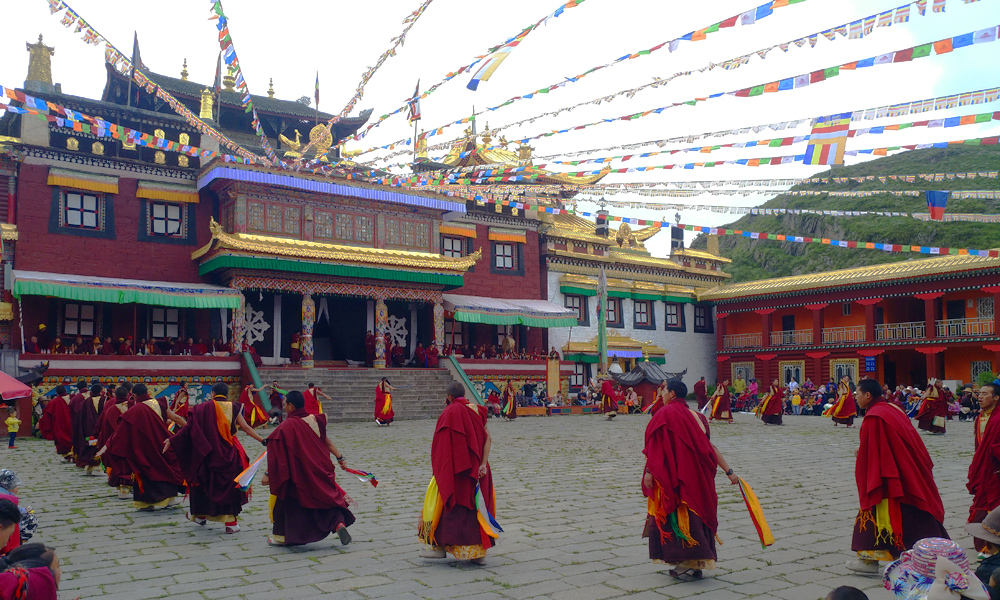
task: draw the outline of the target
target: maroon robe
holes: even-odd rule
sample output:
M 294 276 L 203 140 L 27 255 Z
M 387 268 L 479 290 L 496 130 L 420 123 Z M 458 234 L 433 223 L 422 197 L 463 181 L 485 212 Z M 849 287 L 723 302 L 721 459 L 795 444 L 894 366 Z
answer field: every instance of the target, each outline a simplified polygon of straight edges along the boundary
M 922 401 L 920 408 L 916 417 L 918 424 L 918 428 L 924 430 L 934 433 L 944 433 L 945 429 L 944 425 L 935 425 L 933 422 L 935 418 L 940 417 L 948 418 L 948 405 L 944 398 L 941 390 L 938 390 L 938 397 L 933 397 L 929 396 Z
M 119 402 L 116 400 L 115 404 L 107 406 L 100 414 L 97 424 L 97 448 L 100 449 L 107 445 L 109 441 L 116 431 L 123 415 L 127 408 L 128 397 Z M 108 471 L 108 485 L 114 488 L 131 485 L 132 481 L 131 474 L 127 469 L 127 465 L 111 459 L 106 451 L 102 460 Z
M 320 541 L 343 526 L 350 526 L 356 520 L 348 507 L 348 497 L 336 482 L 335 471 L 326 442 L 326 417 L 322 414 L 313 416 L 318 427 L 318 434 L 305 419 L 311 415 L 304 409 L 296 409 L 269 435 L 267 449 L 267 468 L 271 495 L 276 497 L 273 512 L 273 534 L 283 536 L 285 545 L 304 544 Z
M 392 407 L 391 392 L 384 390 L 381 381 L 376 387 L 375 407 L 374 418 L 383 423 L 391 423 L 394 419 L 394 411 Z
M 365 349 L 366 363 L 368 367 L 372 367 L 374 364 L 376 344 L 375 336 L 370 333 L 366 335 L 365 344 Z
M 967 488 L 973 496 L 968 523 L 981 523 L 989 512 L 1000 506 L 1000 434 L 1000 414 L 994 409 L 986 423 L 985 429 L 981 437 L 979 433 L 981 414 L 975 419 L 975 432 L 976 450 L 969 469 Z M 982 540 L 974 538 L 975 548 L 981 552 L 986 548 Z
M 725 420 L 731 422 L 733 421 L 731 410 L 731 396 L 728 387 L 724 387 L 722 396 L 717 400 L 717 404 L 714 404 L 711 413 L 711 420 Z M 716 402 L 714 395 L 712 401 L 712 403 Z
M 29 340 L 24 342 L 24 352 L 27 353 L 36 354 L 40 352 L 38 344 Z
M 102 395 L 95 404 L 90 394 L 76 396 L 70 404 L 70 410 L 72 417 L 73 447 L 76 467 L 93 467 L 100 464 L 100 459 L 95 459 L 96 452 L 101 448 L 97 445 L 97 427 L 100 414 L 103 410 L 106 398 Z
M 70 454 L 73 449 L 73 439 L 72 418 L 67 397 L 54 396 L 47 404 L 38 423 L 44 439 L 54 440 L 57 453 L 64 456 Z
M 784 405 L 783 396 L 784 398 L 784 388 L 780 387 L 776 387 L 772 385 L 769 389 L 769 398 L 766 400 L 761 412 L 761 420 L 766 423 L 781 425 Z
M 610 413 L 617 413 L 617 397 L 615 393 L 613 385 L 610 379 L 605 379 L 601 385 L 601 412 L 605 414 Z
M 487 415 L 485 407 L 472 406 L 465 398 L 455 398 L 442 412 L 436 424 L 431 451 L 432 470 L 440 493 L 443 509 L 434 537 L 438 546 L 469 546 L 480 545 L 487 550 L 495 544 L 495 540 L 483 532 L 478 520 L 478 513 L 475 501 L 476 486 L 478 482 L 490 515 L 495 515 L 494 495 L 492 473 L 487 464 L 487 474 L 481 478 L 477 475 L 481 465 L 487 437 L 486 423 Z
M 652 475 L 655 489 L 641 488 L 646 498 L 659 499 L 658 516 L 648 515 L 644 535 L 649 537 L 649 558 L 673 564 L 694 560 L 716 560 L 715 535 L 718 529 L 718 498 L 715 486 L 715 476 L 718 460 L 710 440 L 710 432 L 707 417 L 691 410 L 683 400 L 675 399 L 656 410 L 646 428 L 644 453 L 646 457 L 645 471 Z M 684 504 L 688 510 L 690 535 L 697 544 L 691 545 L 673 533 L 670 516 Z
M 162 451 L 164 442 L 171 437 L 165 420 L 167 407 L 165 397 L 151 401 L 156 403 L 155 407 L 144 401 L 136 403 L 121 416 L 118 426 L 110 441 L 106 455 L 112 465 L 120 464 L 121 471 L 128 472 L 133 479 L 133 500 L 150 504 L 155 504 L 177 495 L 183 488 L 183 477 L 172 443 L 166 452 Z M 112 466 L 113 471 L 120 467 Z
M 305 401 L 304 409 L 310 414 L 321 414 L 321 406 L 316 393 L 313 390 L 313 388 L 308 388 L 303 394 Z
M 693 392 L 696 396 L 699 410 L 704 407 L 708 400 L 707 395 L 707 386 L 705 380 L 700 380 L 693 385 Z
M 423 347 L 418 347 L 415 351 L 415 367 L 422 368 L 426 367 L 426 351 Z
M 884 550 L 895 556 L 925 537 L 949 537 L 943 526 L 944 507 L 933 477 L 933 463 L 920 437 L 903 411 L 879 397 L 867 407 L 860 431 L 860 442 L 856 462 L 856 480 L 860 502 L 860 511 L 855 523 L 852 549 L 856 551 Z M 873 510 L 884 499 L 889 500 L 889 513 L 895 535 L 893 540 L 877 539 Z
M 426 352 L 427 368 L 437 368 L 439 365 L 439 351 L 435 345 L 431 345 Z
M 170 439 L 185 478 L 190 488 L 191 516 L 199 518 L 210 517 L 237 516 L 248 499 L 248 494 L 240 490 L 234 483 L 235 479 L 249 465 L 246 453 L 236 436 L 237 420 L 241 406 L 237 403 L 231 403 L 223 396 L 217 396 L 211 400 L 191 407 L 187 424 Z M 226 405 L 232 405 L 232 418 L 228 424 L 219 412 L 226 412 Z

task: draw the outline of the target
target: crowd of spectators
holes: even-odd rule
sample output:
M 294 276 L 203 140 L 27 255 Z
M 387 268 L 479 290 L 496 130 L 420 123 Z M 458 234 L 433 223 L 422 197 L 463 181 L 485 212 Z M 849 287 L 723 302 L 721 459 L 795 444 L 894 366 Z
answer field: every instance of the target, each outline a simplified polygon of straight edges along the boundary
M 212 337 L 207 343 L 202 339 L 169 337 L 160 339 L 140 338 L 137 343 L 132 336 L 120 337 L 116 340 L 110 336 L 103 339 L 96 337 L 92 338 L 79 336 L 65 339 L 57 336 L 50 341 L 46 333 L 46 326 L 40 325 L 37 333 L 24 342 L 24 352 L 34 354 L 64 354 L 114 356 L 151 355 L 198 356 L 207 355 L 228 355 L 232 353 L 231 344 L 222 342 Z

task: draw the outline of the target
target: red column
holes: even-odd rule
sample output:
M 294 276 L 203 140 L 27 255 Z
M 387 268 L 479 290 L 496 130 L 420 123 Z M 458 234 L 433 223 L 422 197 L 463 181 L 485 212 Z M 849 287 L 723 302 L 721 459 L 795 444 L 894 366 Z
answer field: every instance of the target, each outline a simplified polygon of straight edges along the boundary
M 926 367 L 928 379 L 935 378 L 939 379 L 944 375 L 938 371 L 938 364 L 937 355 L 945 351 L 947 347 L 941 346 L 935 346 L 931 347 L 917 348 L 918 353 L 919 352 L 926 355 Z
M 875 309 L 876 305 L 884 299 L 880 298 L 867 298 L 856 301 L 860 305 L 864 306 L 865 310 L 865 341 L 871 343 L 875 341 L 875 322 L 874 324 Z
M 777 358 L 777 354 L 759 354 L 754 356 L 758 360 L 762 361 L 762 369 L 763 377 L 758 376 L 757 378 L 760 386 L 761 384 L 766 390 L 773 378 L 771 371 L 770 364 L 773 359 Z
M 936 339 L 935 304 L 935 300 L 943 296 L 944 292 L 937 292 L 938 293 L 915 294 L 914 297 L 924 301 L 925 307 L 925 337 L 928 339 Z
M 817 304 L 806 305 L 805 308 L 812 310 L 812 320 L 813 338 L 812 345 L 817 346 L 822 344 L 823 311 L 828 305 L 828 303 L 823 303 Z
M 993 367 L 994 371 L 1000 368 L 1000 344 L 996 344 L 994 345 L 985 345 L 984 348 L 986 350 L 994 353 L 995 355 L 993 363 Z
M 776 309 L 760 309 L 753 312 L 761 315 L 761 322 L 762 336 L 761 347 L 766 348 L 770 347 L 770 336 L 772 324 L 771 316 Z
M 822 360 L 829 355 L 829 352 L 807 352 L 806 356 L 813 359 L 813 381 L 818 385 L 822 384 L 826 378 L 823 373 L 822 364 Z
M 724 345 L 724 338 L 726 334 L 726 321 L 725 319 L 730 313 L 716 313 L 716 327 L 717 347 L 717 351 L 721 352 L 725 350 Z

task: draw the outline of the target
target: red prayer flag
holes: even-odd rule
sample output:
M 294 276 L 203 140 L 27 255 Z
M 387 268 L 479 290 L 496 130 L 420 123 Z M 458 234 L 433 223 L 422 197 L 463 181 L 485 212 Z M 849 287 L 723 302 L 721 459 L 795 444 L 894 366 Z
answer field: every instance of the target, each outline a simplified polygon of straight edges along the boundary
M 914 49 L 913 48 L 903 49 L 905 50 L 896 51 L 893 60 L 894 63 L 907 62 L 912 61 Z
M 741 15 L 737 15 L 723 21 L 719 24 L 719 28 L 733 27 L 739 19 Z
M 825 80 L 825 70 L 818 70 L 810 73 L 810 83 L 815 83 L 820 82 Z

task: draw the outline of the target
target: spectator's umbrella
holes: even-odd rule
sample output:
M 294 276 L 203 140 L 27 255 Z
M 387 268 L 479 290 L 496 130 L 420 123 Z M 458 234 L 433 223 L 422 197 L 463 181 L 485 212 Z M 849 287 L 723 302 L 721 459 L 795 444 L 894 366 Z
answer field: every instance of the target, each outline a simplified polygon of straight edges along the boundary
M 12 377 L 4 373 L 0 372 L 0 397 L 6 401 L 27 397 L 31 397 L 32 393 L 31 387 Z

